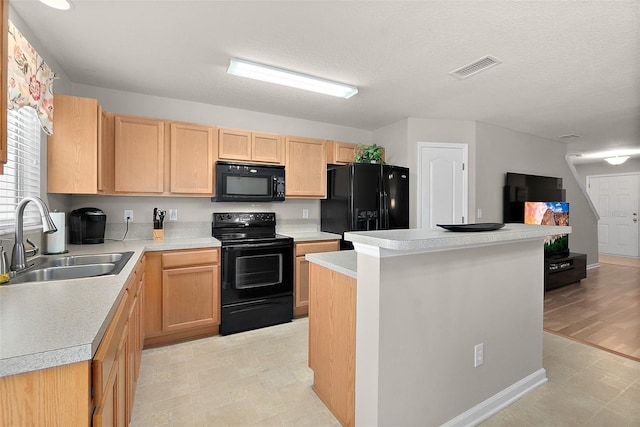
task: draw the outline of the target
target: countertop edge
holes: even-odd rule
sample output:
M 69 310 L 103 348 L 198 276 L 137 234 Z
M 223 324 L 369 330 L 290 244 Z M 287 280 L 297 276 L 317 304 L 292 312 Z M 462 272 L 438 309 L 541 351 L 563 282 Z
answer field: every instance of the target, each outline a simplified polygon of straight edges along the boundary
M 306 254 L 305 259 L 312 263 L 322 266 L 338 273 L 343 274 L 352 278 L 357 279 L 357 253 L 353 250 L 346 251 L 327 252 Z

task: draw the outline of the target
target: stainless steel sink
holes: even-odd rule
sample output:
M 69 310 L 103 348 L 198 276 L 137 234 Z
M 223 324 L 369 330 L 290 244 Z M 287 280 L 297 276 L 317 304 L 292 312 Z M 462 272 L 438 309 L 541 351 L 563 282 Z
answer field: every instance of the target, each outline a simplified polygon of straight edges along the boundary
M 116 263 L 120 261 L 123 257 L 123 253 L 107 253 L 105 254 L 77 255 L 71 256 L 67 256 L 54 259 L 55 265 L 56 267 L 63 266 L 86 265 L 90 264 L 111 263 Z
M 45 256 L 37 258 L 33 261 L 33 266 L 11 278 L 8 284 L 26 283 L 28 282 L 62 280 L 93 277 L 107 275 L 116 275 L 121 271 L 133 254 L 133 252 L 123 252 L 121 253 L 112 253 L 81 255 L 74 255 L 59 257 L 47 257 Z

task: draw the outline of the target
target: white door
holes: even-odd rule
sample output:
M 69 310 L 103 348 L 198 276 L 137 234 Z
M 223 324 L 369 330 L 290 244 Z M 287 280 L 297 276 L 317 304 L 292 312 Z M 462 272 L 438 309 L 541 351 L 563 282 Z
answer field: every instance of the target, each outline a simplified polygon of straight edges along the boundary
M 468 148 L 466 144 L 444 143 L 427 143 L 419 142 L 418 147 L 418 227 L 428 229 L 436 228 L 436 224 L 458 224 L 467 223 L 467 172 L 466 168 Z
M 638 192 L 640 175 L 636 174 L 624 175 L 591 176 L 587 177 L 589 195 L 600 217 L 598 224 L 598 233 L 599 253 L 613 255 L 639 257 L 638 242 L 639 233 L 638 222 Z

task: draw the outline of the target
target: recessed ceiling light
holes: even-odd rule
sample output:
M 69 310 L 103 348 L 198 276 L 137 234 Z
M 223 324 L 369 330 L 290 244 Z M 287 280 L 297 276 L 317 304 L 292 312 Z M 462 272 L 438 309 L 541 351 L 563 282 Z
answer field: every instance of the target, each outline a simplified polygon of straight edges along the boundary
M 282 85 L 343 98 L 347 99 L 359 92 L 357 87 L 312 76 L 270 66 L 234 58 L 231 58 L 227 73 L 234 75 Z
M 608 163 L 612 165 L 618 165 L 622 164 L 631 157 L 629 156 L 616 156 L 612 157 L 604 158 L 604 160 Z
M 40 0 L 42 3 L 50 7 L 61 10 L 66 10 L 70 9 L 71 5 L 70 4 L 67 0 Z

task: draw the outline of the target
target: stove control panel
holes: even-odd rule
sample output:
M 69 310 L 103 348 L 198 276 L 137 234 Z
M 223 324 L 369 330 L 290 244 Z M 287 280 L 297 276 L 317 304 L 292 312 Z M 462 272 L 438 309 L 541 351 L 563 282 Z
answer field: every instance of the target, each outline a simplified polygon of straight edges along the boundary
M 240 227 L 255 226 L 275 226 L 275 212 L 255 212 L 251 213 L 243 212 L 232 212 L 230 213 L 213 213 L 213 228 L 236 226 Z

